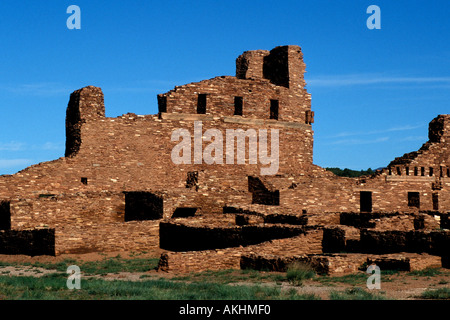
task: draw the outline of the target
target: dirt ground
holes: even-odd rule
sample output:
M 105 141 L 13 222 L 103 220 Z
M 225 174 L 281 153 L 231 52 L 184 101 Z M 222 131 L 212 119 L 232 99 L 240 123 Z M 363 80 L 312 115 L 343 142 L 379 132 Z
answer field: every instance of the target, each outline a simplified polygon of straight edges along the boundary
M 450 287 L 450 270 L 446 269 L 441 269 L 441 274 L 430 276 L 417 276 L 411 275 L 406 272 L 401 272 L 390 275 L 382 275 L 381 280 L 381 289 L 377 290 L 375 289 L 370 292 L 378 293 L 382 292 L 385 297 L 389 299 L 402 300 L 412 300 L 417 299 L 426 290 Z M 65 254 L 57 256 L 41 256 L 33 257 L 22 255 L 0 255 L 0 262 L 8 262 L 31 263 L 37 262 L 44 263 L 55 263 L 63 261 L 67 259 L 73 259 L 79 261 L 96 261 L 120 255 L 121 258 L 129 259 L 136 258 L 154 258 L 160 256 L 162 250 L 156 250 L 145 253 L 125 252 L 94 253 L 80 254 Z M 330 284 L 324 284 L 314 280 L 307 280 L 300 286 L 294 286 L 286 282 L 276 284 L 275 282 L 264 282 L 263 285 L 274 286 L 278 286 L 283 290 L 289 290 L 293 288 L 297 290 L 299 294 L 314 294 L 322 299 L 329 299 L 329 295 L 331 291 L 344 291 L 345 289 L 353 287 L 353 285 L 339 282 L 333 282 Z M 168 273 L 152 270 L 147 272 L 137 273 L 123 272 L 119 273 L 93 276 L 97 278 L 101 278 L 105 280 L 120 280 L 139 281 L 148 280 L 154 278 L 172 278 L 181 275 L 173 272 Z M 56 270 L 50 270 L 25 266 L 5 266 L 0 268 L 0 275 L 21 276 L 34 276 L 39 277 L 45 274 L 56 272 Z M 240 283 L 235 283 L 232 285 L 256 283 L 253 282 L 244 282 Z
M 400 300 L 416 300 L 425 291 L 431 289 L 436 289 L 450 286 L 450 272 L 447 271 L 446 274 L 433 276 L 434 277 L 420 277 L 406 276 L 405 273 L 401 273 L 389 276 L 389 281 L 383 281 L 383 275 L 381 278 L 381 286 L 380 290 L 374 289 L 369 292 L 378 293 L 379 290 L 385 294 L 383 294 L 387 299 Z M 328 299 L 330 291 L 343 291 L 348 288 L 352 288 L 352 285 L 340 284 L 331 287 L 329 286 L 320 286 L 314 281 L 305 281 L 304 286 L 298 289 L 299 293 L 313 293 L 319 296 L 323 299 Z M 447 284 L 439 284 L 445 282 L 446 280 Z

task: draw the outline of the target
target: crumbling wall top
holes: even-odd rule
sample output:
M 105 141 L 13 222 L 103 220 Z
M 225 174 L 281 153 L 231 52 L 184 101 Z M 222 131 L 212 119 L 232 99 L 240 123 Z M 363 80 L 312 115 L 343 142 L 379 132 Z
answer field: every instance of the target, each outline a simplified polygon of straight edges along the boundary
M 79 151 L 81 144 L 81 125 L 88 120 L 103 118 L 105 117 L 104 95 L 100 87 L 88 86 L 75 91 L 71 94 L 66 113 L 66 145 L 65 156 L 68 157 L 75 155 Z
M 295 45 L 288 45 L 286 46 L 279 46 L 269 51 L 265 50 L 261 50 L 247 51 L 240 55 L 236 60 L 236 77 L 240 79 L 266 79 L 276 85 L 288 88 L 303 88 L 305 85 L 304 77 L 305 67 L 303 60 L 303 55 L 299 46 Z
M 444 140 L 448 139 L 450 136 L 450 115 L 439 115 L 431 121 L 429 125 L 429 130 L 428 134 L 430 143 L 431 142 L 445 142 Z

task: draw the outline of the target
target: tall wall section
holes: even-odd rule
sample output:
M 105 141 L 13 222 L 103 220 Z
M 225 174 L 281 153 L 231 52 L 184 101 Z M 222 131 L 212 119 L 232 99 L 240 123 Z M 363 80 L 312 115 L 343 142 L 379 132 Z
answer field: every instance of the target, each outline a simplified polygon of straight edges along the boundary
M 157 228 L 154 221 L 137 221 L 125 222 L 125 198 L 123 191 L 145 191 L 162 193 L 164 201 L 164 217 L 169 219 L 177 207 L 197 207 L 200 214 L 221 213 L 224 206 L 236 203 L 251 203 L 252 197 L 248 190 L 248 176 L 258 176 L 265 165 L 257 157 L 257 164 L 249 164 L 249 140 L 244 140 L 246 151 L 246 164 L 237 164 L 238 142 L 234 148 L 235 160 L 230 164 L 226 163 L 226 154 L 222 155 L 224 164 L 174 164 L 170 153 L 179 142 L 170 139 L 175 130 L 185 129 L 191 134 L 192 148 L 195 142 L 194 135 L 194 124 L 202 123 L 202 133 L 214 128 L 226 138 L 226 130 L 253 130 L 257 133 L 268 130 L 268 151 L 271 155 L 271 129 L 279 130 L 279 161 L 275 175 L 282 177 L 308 170 L 312 162 L 313 134 L 310 123 L 305 123 L 302 113 L 293 121 L 288 121 L 291 106 L 286 96 L 291 94 L 290 89 L 276 85 L 265 79 L 239 79 L 232 77 L 219 77 L 205 82 L 182 86 L 190 90 L 165 94 L 178 96 L 178 101 L 171 110 L 170 99 L 166 110 L 158 115 L 141 115 L 128 114 L 115 118 L 106 118 L 102 89 L 90 86 L 71 93 L 67 109 L 66 124 L 66 157 L 32 166 L 13 175 L 1 176 L 0 181 L 0 198 L 11 200 L 11 228 L 18 229 L 41 227 L 56 228 L 56 253 L 93 251 L 100 250 L 143 249 L 157 246 Z M 206 114 L 200 114 L 186 107 L 192 94 L 194 101 L 199 88 L 210 93 Z M 243 98 L 242 115 L 229 114 L 226 101 L 234 101 L 237 94 Z M 279 117 L 270 119 L 270 100 L 277 100 Z M 309 109 L 309 96 L 303 90 L 302 101 L 298 100 Z M 194 173 L 197 178 L 194 186 L 189 183 L 189 178 Z M 268 109 L 260 106 L 261 101 L 269 105 Z M 208 145 L 207 141 L 202 141 L 202 150 Z M 226 151 L 226 140 L 223 145 Z

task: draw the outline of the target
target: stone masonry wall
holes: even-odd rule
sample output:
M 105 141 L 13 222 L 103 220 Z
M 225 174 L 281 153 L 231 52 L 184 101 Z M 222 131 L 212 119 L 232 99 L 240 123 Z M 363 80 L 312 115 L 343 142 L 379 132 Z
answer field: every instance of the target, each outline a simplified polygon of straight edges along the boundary
M 177 208 L 196 208 L 196 216 L 221 214 L 226 206 L 244 207 L 259 206 L 259 212 L 295 216 L 308 215 L 308 226 L 315 220 L 322 225 L 335 223 L 339 212 L 361 212 L 361 192 L 371 193 L 371 212 L 396 212 L 406 214 L 417 214 L 421 211 L 450 212 L 450 155 L 448 145 L 450 134 L 450 115 L 440 115 L 430 122 L 429 139 L 420 150 L 406 154 L 389 163 L 388 167 L 371 176 L 354 179 L 338 177 L 313 163 L 313 114 L 311 110 L 311 98 L 305 88 L 303 55 L 299 46 L 283 46 L 270 50 L 247 51 L 236 59 L 236 77 L 224 76 L 180 86 L 157 97 L 160 111 L 157 115 L 138 115 L 130 113 L 114 118 L 105 117 L 104 97 L 100 88 L 89 86 L 72 92 L 68 103 L 66 119 L 66 148 L 65 157 L 31 166 L 13 175 L 0 176 L 0 199 L 11 203 L 11 229 L 44 227 L 55 229 L 56 252 L 79 252 L 100 250 L 137 249 L 144 250 L 158 245 L 159 221 L 125 221 L 125 192 L 147 192 L 162 195 L 162 219 L 170 219 Z M 279 130 L 279 161 L 275 175 L 263 175 L 261 169 L 267 167 L 258 157 L 256 163 L 250 163 L 248 137 L 246 141 L 245 163 L 238 164 L 237 152 L 243 145 L 234 144 L 232 163 L 226 163 L 226 130 L 239 130 L 247 132 L 268 133 L 268 153 L 272 154 L 275 146 L 271 144 L 272 130 Z M 222 134 L 224 154 L 214 154 L 219 161 L 212 164 L 194 162 L 195 131 L 200 125 L 202 134 L 211 129 Z M 182 129 L 190 134 L 191 163 L 177 164 L 173 162 L 172 151 L 182 140 L 172 141 L 172 132 Z M 413 219 L 380 220 L 377 226 L 396 223 L 415 227 Z M 256 177 L 261 183 L 257 189 L 249 185 L 249 177 Z M 202 151 L 212 143 L 203 137 L 200 141 Z M 235 113 L 236 103 L 242 108 L 242 115 Z M 199 114 L 198 105 L 207 108 Z M 271 201 L 263 201 L 268 194 Z

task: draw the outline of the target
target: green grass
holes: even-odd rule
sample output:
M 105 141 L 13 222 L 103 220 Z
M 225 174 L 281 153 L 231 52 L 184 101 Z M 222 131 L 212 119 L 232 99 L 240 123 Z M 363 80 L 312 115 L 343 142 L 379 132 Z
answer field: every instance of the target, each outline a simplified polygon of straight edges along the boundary
M 102 260 L 89 262 L 77 261 L 73 259 L 66 259 L 60 262 L 54 263 L 42 263 L 38 262 L 30 263 L 10 263 L 0 262 L 0 266 L 14 266 L 16 267 L 27 266 L 51 270 L 55 270 L 66 273 L 67 268 L 71 265 L 77 265 L 80 269 L 82 274 L 87 275 L 103 275 L 108 273 L 131 272 L 146 272 L 156 268 L 159 260 L 158 258 L 139 258 L 127 259 L 121 258 L 120 255 L 110 258 L 105 258 Z
M 342 283 L 346 284 L 353 285 L 353 286 L 366 284 L 367 280 L 370 275 L 364 272 L 357 272 L 359 273 L 350 274 L 342 276 L 322 276 L 316 280 L 325 285 L 332 285 L 335 283 Z
M 359 287 L 355 287 L 347 289 L 343 292 L 332 291 L 330 294 L 330 300 L 386 300 L 386 297 L 383 296 L 377 293 L 372 293 L 365 290 Z
M 415 270 L 408 273 L 408 275 L 414 276 L 427 277 L 431 277 L 442 274 L 442 271 L 438 268 L 425 268 L 427 269 L 419 270 Z
M 182 281 L 199 282 L 209 282 L 226 284 L 240 282 L 244 281 L 261 282 L 266 282 L 271 281 L 279 283 L 287 279 L 284 274 L 276 274 L 268 272 L 263 272 L 249 269 L 245 270 L 225 269 L 227 270 L 209 270 L 201 272 L 191 273 L 183 276 L 173 277 L 172 280 Z
M 402 272 L 398 270 L 392 270 L 386 269 L 388 270 L 381 270 L 381 276 L 386 275 L 394 275 L 399 274 Z
M 431 290 L 427 290 L 421 294 L 421 298 L 428 299 L 449 299 L 450 301 L 450 288 L 441 288 L 439 289 Z
M 286 276 L 287 280 L 292 284 L 297 286 L 301 286 L 302 285 L 304 280 L 312 279 L 316 276 L 315 272 L 311 267 L 310 265 L 303 263 L 299 262 L 295 262 L 291 264 L 290 264 L 287 269 Z
M 111 258 L 104 258 L 99 261 L 87 262 L 70 259 L 55 263 L 10 263 L 0 262 L 0 266 L 14 266 L 19 269 L 26 267 L 38 267 L 56 272 L 44 275 L 39 278 L 22 276 L 10 277 L 7 272 L 0 272 L 0 299 L 36 299 L 40 300 L 51 299 L 81 299 L 85 300 L 96 299 L 157 300 L 161 299 L 170 300 L 184 299 L 189 300 L 201 299 L 206 300 L 236 299 L 241 300 L 264 299 L 301 300 L 321 299 L 315 295 L 305 294 L 298 294 L 297 289 L 281 290 L 280 283 L 287 282 L 297 286 L 302 285 L 304 280 L 311 279 L 327 286 L 332 286 L 336 284 L 346 284 L 353 287 L 344 291 L 334 291 L 330 293 L 330 300 L 361 300 L 386 299 L 379 290 L 365 290 L 366 281 L 370 275 L 363 271 L 342 276 L 317 276 L 314 271 L 309 265 L 297 263 L 289 266 L 287 272 L 280 273 L 251 270 L 236 270 L 232 269 L 197 272 L 169 279 L 159 278 L 153 273 L 144 274 L 139 281 L 126 281 L 120 280 L 110 281 L 83 276 L 102 275 L 109 273 L 128 272 L 145 272 L 153 269 L 157 266 L 158 258 L 140 258 L 137 253 L 134 258 L 130 259 L 123 258 L 119 255 Z M 76 265 L 80 267 L 82 274 L 82 290 L 69 290 L 66 286 L 67 277 L 66 270 L 69 265 Z M 450 299 L 449 287 L 433 290 L 429 289 L 417 298 L 428 299 Z M 429 277 L 446 274 L 442 270 L 433 268 L 403 273 L 415 277 Z M 396 275 L 397 271 L 382 270 L 382 281 L 389 281 L 390 275 Z M 448 284 L 445 279 L 438 284 Z M 267 282 L 271 285 L 260 285 Z
M 185 300 L 239 300 L 272 299 L 292 300 L 319 299 L 313 295 L 299 295 L 295 290 L 281 292 L 281 288 L 255 285 L 229 285 L 217 283 L 188 283 L 161 279 L 138 282 L 126 281 L 109 281 L 97 279 L 81 279 L 81 290 L 70 290 L 66 288 L 67 275 L 58 273 L 44 276 L 40 278 L 30 277 L 14 277 L 0 276 L 0 290 L 2 299 L 50 300 L 71 299 L 92 300 L 90 299 L 113 300 L 123 299 L 128 300 Z
M 322 276 L 317 279 L 316 280 L 325 285 L 332 285 L 336 283 L 348 284 L 353 286 L 364 285 L 367 283 L 367 280 L 371 275 L 363 271 L 360 272 L 349 274 L 342 276 Z M 389 276 L 395 275 L 401 272 L 397 270 L 381 270 L 381 282 L 390 282 L 394 280 Z
M 292 297 L 291 298 L 291 300 L 320 300 L 322 299 L 314 294 L 301 294 L 300 296 L 294 288 L 292 288 L 287 291 L 288 296 Z

